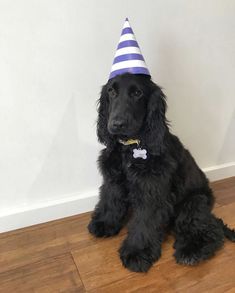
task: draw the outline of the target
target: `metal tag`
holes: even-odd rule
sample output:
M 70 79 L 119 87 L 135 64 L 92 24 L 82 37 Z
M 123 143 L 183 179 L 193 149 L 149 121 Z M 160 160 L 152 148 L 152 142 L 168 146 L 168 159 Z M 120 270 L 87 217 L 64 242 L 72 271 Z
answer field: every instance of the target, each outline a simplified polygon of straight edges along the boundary
M 145 160 L 146 158 L 147 160 L 147 151 L 146 149 L 142 149 L 138 148 L 140 149 L 133 149 L 133 158 L 141 158 Z

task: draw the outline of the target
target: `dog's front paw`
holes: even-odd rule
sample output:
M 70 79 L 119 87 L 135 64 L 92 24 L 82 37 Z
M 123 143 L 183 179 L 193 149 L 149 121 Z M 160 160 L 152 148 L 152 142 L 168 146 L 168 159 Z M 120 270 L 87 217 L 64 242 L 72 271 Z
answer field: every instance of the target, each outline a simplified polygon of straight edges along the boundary
M 176 257 L 176 261 L 178 264 L 189 265 L 195 265 L 201 260 L 203 259 L 198 256 L 198 255 L 193 253 L 189 254 L 190 253 L 183 251 L 185 250 L 178 250 L 174 253 L 175 259 Z
M 89 223 L 88 228 L 89 232 L 95 236 L 98 237 L 109 237 L 118 234 L 119 230 L 120 232 L 120 227 L 116 227 L 113 225 L 108 225 L 110 224 L 103 222 L 105 221 L 94 220 L 94 219 Z
M 174 254 L 175 258 L 177 263 L 185 265 L 195 265 L 199 263 L 199 262 L 208 258 L 212 255 L 214 254 L 209 252 L 211 251 L 206 248 L 208 247 L 199 247 L 201 246 L 195 247 L 192 243 L 181 247 L 177 247 L 177 243 L 175 246 L 176 246 L 176 250 Z
M 135 248 L 130 246 L 124 242 L 121 248 L 119 249 L 120 257 L 124 266 L 125 267 L 130 270 L 136 272 L 147 272 L 155 261 L 160 257 L 160 249 L 158 256 L 155 256 L 150 248 L 138 249 Z

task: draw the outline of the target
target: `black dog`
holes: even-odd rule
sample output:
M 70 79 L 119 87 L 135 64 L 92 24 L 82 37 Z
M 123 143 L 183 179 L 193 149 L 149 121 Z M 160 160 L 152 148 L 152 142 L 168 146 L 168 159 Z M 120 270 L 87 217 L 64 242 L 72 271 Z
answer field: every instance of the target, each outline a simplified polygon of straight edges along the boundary
M 88 228 L 91 233 L 98 237 L 107 237 L 117 234 L 125 223 L 129 214 L 128 234 L 119 251 L 123 265 L 133 271 L 144 272 L 148 270 L 154 262 L 160 258 L 161 252 L 161 246 L 165 233 L 170 229 L 174 233 L 176 241 L 174 245 L 176 262 L 191 265 L 210 257 L 223 245 L 224 236 L 235 242 L 235 231 L 228 228 L 221 219 L 217 219 L 211 212 L 214 202 L 214 198 L 207 179 L 194 160 L 189 151 L 185 149 L 177 137 L 170 133 L 165 115 L 166 107 L 166 99 L 160 88 L 151 81 L 150 77 L 143 75 L 124 74 L 111 79 L 103 88 L 99 102 L 97 132 L 99 141 L 106 146 L 99 158 L 99 165 L 104 181 L 100 189 L 100 199 L 93 214 Z M 133 151 L 138 153 L 134 158 Z

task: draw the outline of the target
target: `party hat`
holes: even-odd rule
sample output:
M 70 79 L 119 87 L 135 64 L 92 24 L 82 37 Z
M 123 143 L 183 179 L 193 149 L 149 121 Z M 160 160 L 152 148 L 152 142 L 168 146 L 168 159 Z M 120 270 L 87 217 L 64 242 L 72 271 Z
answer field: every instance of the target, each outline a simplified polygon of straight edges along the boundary
M 124 24 L 119 42 L 115 55 L 109 78 L 110 79 L 118 75 L 125 73 L 139 74 L 150 75 L 149 71 L 147 67 L 144 59 L 142 55 L 134 34 L 129 22 L 128 18 L 126 18 Z

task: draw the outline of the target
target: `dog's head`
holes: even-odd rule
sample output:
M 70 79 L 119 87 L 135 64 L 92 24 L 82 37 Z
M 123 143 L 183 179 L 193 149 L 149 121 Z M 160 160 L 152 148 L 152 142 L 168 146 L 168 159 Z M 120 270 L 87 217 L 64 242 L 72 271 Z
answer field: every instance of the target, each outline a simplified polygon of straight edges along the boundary
M 163 140 L 167 125 L 165 116 L 166 106 L 165 96 L 159 87 L 151 81 L 150 77 L 145 75 L 127 74 L 120 75 L 108 81 L 103 87 L 99 101 L 97 130 L 98 138 L 100 142 L 111 148 L 118 142 L 118 139 L 123 139 L 138 138 L 154 153 L 159 153 Z

